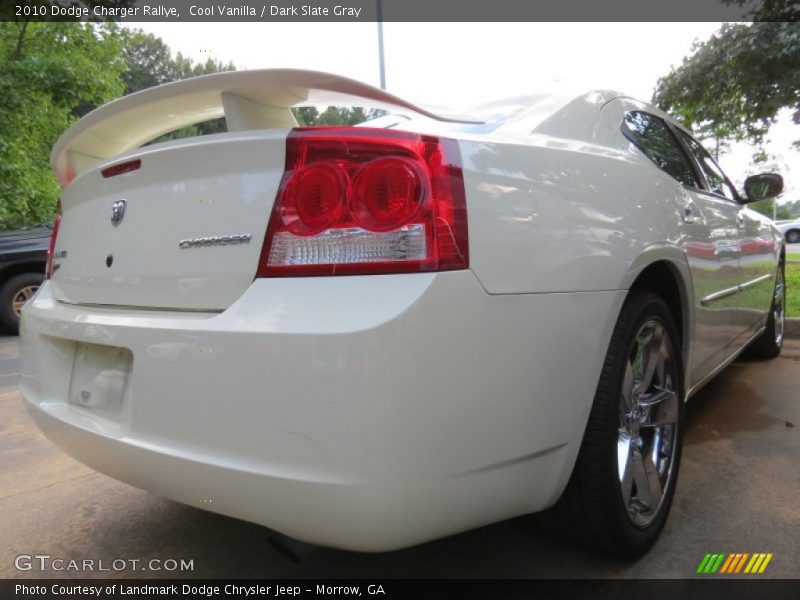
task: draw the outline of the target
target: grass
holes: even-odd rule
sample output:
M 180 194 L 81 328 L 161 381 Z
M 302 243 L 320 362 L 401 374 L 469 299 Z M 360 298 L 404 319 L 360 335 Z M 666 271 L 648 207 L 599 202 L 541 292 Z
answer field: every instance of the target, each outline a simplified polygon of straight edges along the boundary
M 800 253 L 790 253 L 786 255 L 787 261 L 785 267 L 786 289 L 786 317 L 800 318 Z M 738 274 L 734 274 L 724 269 L 718 273 L 718 277 L 714 280 L 703 279 L 695 283 L 697 293 L 703 296 L 723 288 L 734 286 L 742 276 Z M 764 292 L 756 286 L 748 289 L 739 294 L 722 299 L 714 304 L 716 308 L 729 308 L 741 303 L 758 305 Z M 753 295 L 758 296 L 755 300 Z
M 786 313 L 788 317 L 800 317 L 800 263 L 794 263 L 789 262 L 785 265 L 786 287 L 787 300 Z M 793 255 L 795 260 L 800 260 L 800 254 L 791 255 L 787 255 L 787 260 L 793 260 Z

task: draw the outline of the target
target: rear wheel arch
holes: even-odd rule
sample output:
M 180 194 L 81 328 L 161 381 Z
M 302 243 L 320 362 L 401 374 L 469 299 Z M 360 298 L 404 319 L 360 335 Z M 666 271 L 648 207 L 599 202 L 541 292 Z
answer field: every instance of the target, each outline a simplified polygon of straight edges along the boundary
M 675 322 L 678 332 L 684 370 L 688 371 L 690 363 L 691 334 L 693 325 L 692 313 L 691 309 L 693 293 L 691 279 L 685 264 L 671 259 L 662 258 L 651 261 L 644 267 L 640 269 L 628 288 L 628 296 L 635 291 L 648 291 L 657 295 L 666 303 Z M 684 386 L 689 384 L 684 376 Z
M 24 273 L 37 273 L 44 274 L 46 266 L 45 261 L 27 261 L 10 265 L 0 271 L 0 285 L 15 276 Z
M 642 270 L 631 285 L 630 290 L 634 289 L 651 291 L 662 298 L 668 306 L 676 323 L 682 340 L 688 336 L 685 327 L 687 310 L 690 305 L 688 289 L 678 270 L 670 261 L 661 260 L 652 263 Z

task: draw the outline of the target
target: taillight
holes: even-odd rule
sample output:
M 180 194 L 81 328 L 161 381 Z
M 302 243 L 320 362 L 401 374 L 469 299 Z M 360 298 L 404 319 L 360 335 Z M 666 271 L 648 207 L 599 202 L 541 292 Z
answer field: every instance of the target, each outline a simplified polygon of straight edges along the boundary
M 45 277 L 47 278 L 51 278 L 53 273 L 53 269 L 55 246 L 61 221 L 61 202 L 59 198 L 57 205 L 57 215 L 51 232 L 47 254 Z
M 367 274 L 464 269 L 468 267 L 468 243 L 465 195 L 458 145 L 454 140 L 392 130 L 342 127 L 294 129 L 288 136 L 285 170 L 270 219 L 257 273 L 258 277 L 351 274 Z

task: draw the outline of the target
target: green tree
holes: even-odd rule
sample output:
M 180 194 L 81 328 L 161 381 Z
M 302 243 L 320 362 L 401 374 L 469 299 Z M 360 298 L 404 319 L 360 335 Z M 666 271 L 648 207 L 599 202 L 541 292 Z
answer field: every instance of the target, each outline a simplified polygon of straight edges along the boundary
M 124 94 L 128 94 L 172 81 L 176 78 L 174 65 L 169 47 L 158 37 L 140 30 L 120 28 L 120 38 L 121 56 L 124 61 L 126 69 L 122 76 L 124 87 Z
M 786 218 L 795 218 L 800 217 L 800 200 L 795 200 L 784 205 L 787 209 L 790 215 Z
M 685 58 L 680 66 L 658 81 L 653 102 L 695 129 L 703 137 L 744 140 L 760 144 L 782 108 L 793 109 L 795 123 L 800 123 L 800 26 L 795 22 L 778 22 L 767 20 L 781 18 L 794 10 L 786 0 L 768 0 L 761 11 L 753 14 L 757 21 L 751 24 L 725 24 L 708 40 L 694 45 L 691 55 Z
M 178 53 L 173 62 L 173 70 L 172 74 L 173 80 L 183 79 L 221 72 L 237 70 L 232 62 L 226 63 L 209 58 L 203 63 L 195 63 L 190 59 Z M 224 118 L 218 118 L 199 123 L 189 128 L 179 131 L 176 137 L 190 137 L 194 135 L 203 135 L 227 132 L 227 126 Z M 194 132 L 190 131 L 194 127 Z
M 236 70 L 232 62 L 225 63 L 210 58 L 201 63 L 197 63 L 179 53 L 173 58 L 170 49 L 160 38 L 139 29 L 125 29 L 120 31 L 121 43 L 121 52 L 127 68 L 122 77 L 125 85 L 124 94 L 130 94 L 151 87 L 191 77 L 226 71 Z M 151 143 L 215 133 L 226 132 L 225 120 L 220 118 L 181 128 L 158 138 Z
M 120 38 L 121 54 L 127 68 L 122 77 L 125 87 L 123 92 L 127 95 L 144 89 L 182 79 L 219 72 L 236 70 L 232 62 L 226 63 L 209 58 L 204 63 L 197 63 L 179 53 L 173 58 L 170 49 L 159 37 L 138 29 L 120 29 L 119 34 Z
M 297 121 L 300 126 L 313 126 L 317 124 L 319 117 L 319 112 L 317 108 L 313 106 L 308 106 L 304 107 L 298 107 L 291 109 Z
M 788 206 L 779 204 L 775 208 L 774 205 L 775 199 L 769 199 L 750 203 L 748 207 L 758 212 L 771 218 L 773 217 L 773 209 L 775 212 L 775 216 L 776 220 L 789 219 L 793 216 Z
M 301 126 L 349 126 L 358 124 L 385 114 L 385 111 L 374 109 L 367 109 L 359 107 L 328 106 L 321 114 L 316 107 L 300 107 L 292 109 L 296 119 Z
M 52 221 L 59 189 L 50 171 L 49 152 L 56 139 L 76 119 L 75 110 L 84 103 L 98 105 L 118 96 L 122 91 L 120 76 L 124 69 L 116 27 L 112 24 L 85 24 L 73 22 L 0 22 L 0 230 Z
M 226 63 L 209 58 L 203 63 L 195 63 L 189 58 L 178 53 L 172 63 L 172 80 L 177 80 L 220 72 L 231 71 L 237 70 L 235 66 L 232 62 Z

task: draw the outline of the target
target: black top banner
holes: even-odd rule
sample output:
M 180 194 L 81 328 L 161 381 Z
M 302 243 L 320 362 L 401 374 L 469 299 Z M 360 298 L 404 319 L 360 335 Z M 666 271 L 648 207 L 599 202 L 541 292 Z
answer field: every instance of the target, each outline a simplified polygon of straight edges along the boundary
M 126 0 L 109 1 L 31 0 L 23 1 L 5 0 L 0 11 L 0 20 L 114 21 L 125 22 L 452 22 L 633 22 L 754 21 L 796 21 L 800 13 L 800 0 L 305 0 L 301 1 L 269 0 Z

